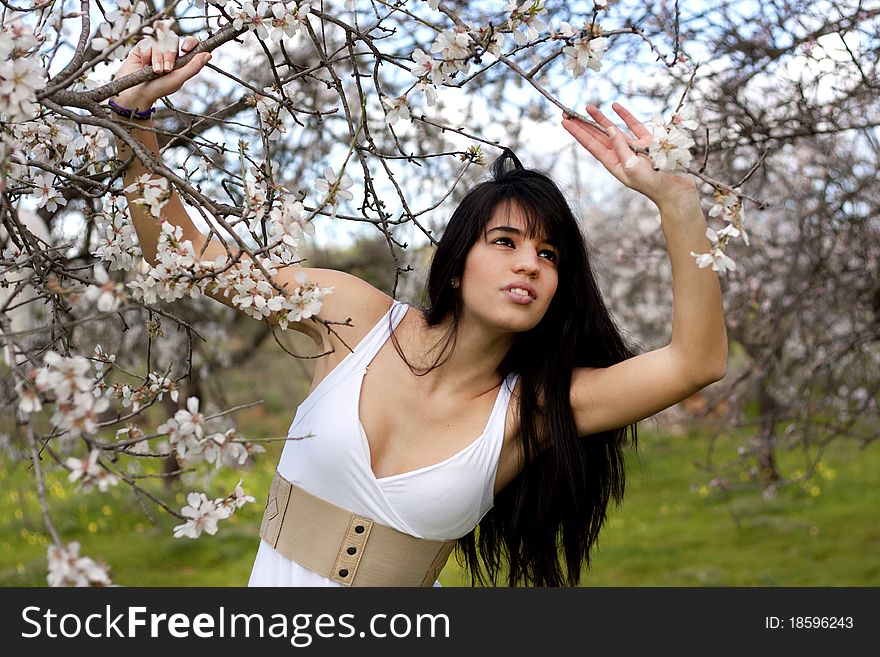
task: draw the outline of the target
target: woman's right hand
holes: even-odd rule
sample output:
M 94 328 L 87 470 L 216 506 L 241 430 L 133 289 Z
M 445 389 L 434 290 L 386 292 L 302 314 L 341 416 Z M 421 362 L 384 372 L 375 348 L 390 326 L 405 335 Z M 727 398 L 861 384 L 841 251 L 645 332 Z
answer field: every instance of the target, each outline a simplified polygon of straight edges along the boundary
M 150 66 L 161 76 L 154 79 L 125 90 L 113 98 L 114 102 L 126 108 L 145 110 L 150 107 L 161 97 L 169 95 L 179 90 L 186 81 L 196 75 L 211 58 L 211 53 L 201 53 L 195 56 L 184 66 L 172 70 L 178 54 L 178 40 L 175 35 L 172 49 L 159 49 L 156 41 L 149 39 L 143 40 L 132 49 L 114 76 L 115 80 Z M 181 49 L 182 56 L 195 48 L 200 43 L 196 37 L 189 36 L 184 39 Z

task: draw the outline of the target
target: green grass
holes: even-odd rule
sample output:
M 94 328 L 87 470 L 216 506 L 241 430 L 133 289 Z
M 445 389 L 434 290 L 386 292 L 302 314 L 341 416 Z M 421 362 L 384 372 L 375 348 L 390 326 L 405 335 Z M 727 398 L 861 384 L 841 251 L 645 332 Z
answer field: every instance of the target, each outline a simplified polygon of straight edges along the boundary
M 628 459 L 627 493 L 622 507 L 613 509 L 593 554 L 593 570 L 582 579 L 582 586 L 874 586 L 880 584 L 880 495 L 880 453 L 841 442 L 828 451 L 815 477 L 778 490 L 777 496 L 767 500 L 755 489 L 721 491 L 702 485 L 706 478 L 695 464 L 705 459 L 706 433 L 695 429 L 690 437 L 672 436 L 641 431 L 639 455 Z M 784 472 L 795 475 L 804 462 L 801 454 L 782 454 L 779 461 Z M 458 586 L 465 582 L 460 573 L 447 566 L 440 581 Z M 720 442 L 718 452 L 733 451 L 735 444 Z
M 863 451 L 842 443 L 828 454 L 816 478 L 780 490 L 774 499 L 766 499 L 753 490 L 721 491 L 700 488 L 690 493 L 690 481 L 702 481 L 692 462 L 703 457 L 705 440 L 645 435 L 642 458 L 630 464 L 631 488 L 622 508 L 613 515 L 598 550 L 593 572 L 586 585 L 607 586 L 860 586 L 880 584 L 880 508 L 877 497 L 880 457 L 876 450 Z M 781 458 L 783 470 L 793 474 L 802 459 L 790 453 Z
M 817 478 L 780 490 L 775 498 L 765 499 L 756 490 L 720 491 L 691 486 L 704 479 L 693 463 L 703 458 L 705 440 L 698 431 L 685 438 L 642 432 L 639 456 L 630 459 L 628 489 L 623 506 L 612 511 L 594 554 L 593 569 L 581 582 L 586 586 L 875 586 L 880 584 L 880 508 L 877 493 L 880 476 L 880 452 L 841 444 L 827 454 Z M 81 553 L 110 564 L 115 583 L 136 586 L 234 586 L 246 584 L 257 546 L 261 505 L 248 505 L 229 521 L 221 522 L 219 534 L 195 540 L 171 538 L 174 519 L 155 511 L 156 525 L 151 524 L 135 501 L 121 487 L 110 492 L 71 495 L 64 474 L 54 470 L 48 476 L 53 518 L 66 541 L 77 540 L 82 544 Z M 41 524 L 40 513 L 26 464 L 5 462 L 0 468 L 0 586 L 40 586 L 45 585 L 47 536 Z M 280 447 L 275 444 L 252 469 L 243 473 L 221 473 L 214 481 L 213 494 L 224 494 L 242 476 L 246 490 L 261 494 L 267 489 Z M 452 558 L 439 579 L 446 586 L 464 586 L 470 581 Z M 782 455 L 782 466 L 790 472 L 802 461 L 795 455 Z M 164 496 L 180 508 L 187 486 Z
M 828 448 L 815 478 L 779 490 L 776 497 L 766 500 L 757 489 L 719 491 L 701 485 L 708 478 L 696 464 L 705 460 L 709 429 L 694 429 L 687 437 L 658 434 L 647 421 L 640 426 L 640 453 L 629 455 L 627 492 L 622 508 L 612 508 L 593 555 L 593 570 L 582 579 L 583 586 L 880 586 L 880 448 L 864 449 L 840 440 Z M 106 493 L 73 494 L 65 473 L 47 465 L 47 479 L 53 519 L 65 541 L 80 541 L 82 554 L 109 564 L 114 583 L 133 586 L 245 586 L 257 548 L 262 503 L 282 446 L 272 442 L 252 467 L 242 472 L 220 472 L 206 492 L 213 497 L 227 494 L 242 477 L 244 488 L 259 501 L 240 509 L 232 519 L 220 522 L 218 534 L 196 540 L 172 538 L 172 527 L 179 522 L 148 501 L 144 506 L 155 519 L 151 522 L 126 487 L 121 485 Z M 0 458 L 0 586 L 43 586 L 46 582 L 46 547 L 48 543 L 28 464 Z M 283 437 L 308 386 L 301 368 L 271 344 L 249 362 L 249 369 L 229 369 L 222 374 L 229 406 L 264 398 L 265 404 L 236 412 L 237 424 L 246 437 Z M 184 483 L 168 489 L 152 481 L 149 489 L 179 510 L 189 490 L 205 490 L 202 485 Z M 469 585 L 469 578 L 451 558 L 439 579 L 446 586 Z M 804 453 L 779 453 L 781 472 L 794 477 L 805 466 Z M 714 453 L 718 463 L 734 455 L 739 440 L 718 439 Z M 163 419 L 160 408 L 150 409 L 153 426 Z M 0 425 L 0 429 L 14 435 L 14 428 Z

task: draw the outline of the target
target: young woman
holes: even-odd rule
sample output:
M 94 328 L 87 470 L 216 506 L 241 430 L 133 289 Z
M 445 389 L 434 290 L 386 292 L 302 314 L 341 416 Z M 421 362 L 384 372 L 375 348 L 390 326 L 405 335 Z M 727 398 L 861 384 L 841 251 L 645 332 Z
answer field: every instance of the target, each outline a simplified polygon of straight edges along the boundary
M 523 168 L 509 150 L 493 165 L 493 178 L 472 190 L 455 211 L 437 247 L 427 283 L 427 308 L 417 309 L 398 302 L 358 278 L 336 270 L 302 269 L 322 287 L 332 287 L 319 315 L 327 319 L 352 318 L 351 324 L 329 333 L 311 319 L 292 327 L 312 337 L 319 354 L 311 390 L 297 412 L 289 435 L 312 438 L 287 442 L 267 499 L 258 552 L 249 584 L 259 586 L 431 585 L 456 546 L 475 583 L 500 583 L 552 586 L 577 584 L 604 522 L 611 497 L 620 503 L 624 490 L 624 449 L 628 432 L 636 445 L 636 423 L 678 402 L 725 375 L 727 344 L 719 282 L 713 270 L 697 268 L 690 253 L 707 251 L 706 224 L 692 178 L 654 170 L 647 156 L 634 156 L 629 144 L 648 145 L 652 136 L 628 111 L 614 104 L 630 135 L 593 106 L 587 110 L 600 127 L 564 118 L 561 125 L 620 181 L 651 199 L 658 208 L 672 266 L 674 302 L 670 343 L 662 348 L 634 356 L 611 319 L 595 281 L 585 242 L 565 198 L 548 176 Z M 144 110 L 199 72 L 210 55 L 200 55 L 173 71 L 177 51 L 159 52 L 135 46 L 117 74 L 118 78 L 148 65 L 165 74 L 114 97 L 117 107 Z M 219 242 L 206 242 L 175 194 L 162 212 L 208 260 L 227 251 Z M 138 205 L 129 205 L 145 258 L 154 262 L 160 224 Z M 158 157 L 155 133 L 134 127 L 132 135 Z M 294 290 L 297 267 L 279 271 L 276 280 Z M 126 170 L 126 184 L 145 171 L 137 158 Z M 129 147 L 119 140 L 119 156 L 129 157 Z M 184 53 L 198 43 L 188 36 Z

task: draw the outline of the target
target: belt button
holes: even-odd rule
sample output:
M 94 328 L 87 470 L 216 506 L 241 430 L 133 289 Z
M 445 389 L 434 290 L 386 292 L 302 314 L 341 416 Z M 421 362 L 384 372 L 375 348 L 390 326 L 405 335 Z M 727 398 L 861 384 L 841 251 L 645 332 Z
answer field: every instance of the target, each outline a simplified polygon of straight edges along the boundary
M 345 578 L 343 577 L 347 577 L 349 572 L 347 569 L 341 569 L 339 572 L 339 576 Z
M 354 555 L 356 552 L 357 551 L 355 547 L 353 546 L 349 546 L 347 550 L 347 553 L 350 555 Z
M 355 528 L 355 532 L 361 534 L 359 533 L 363 533 L 365 530 L 365 529 L 363 525 L 357 525 Z

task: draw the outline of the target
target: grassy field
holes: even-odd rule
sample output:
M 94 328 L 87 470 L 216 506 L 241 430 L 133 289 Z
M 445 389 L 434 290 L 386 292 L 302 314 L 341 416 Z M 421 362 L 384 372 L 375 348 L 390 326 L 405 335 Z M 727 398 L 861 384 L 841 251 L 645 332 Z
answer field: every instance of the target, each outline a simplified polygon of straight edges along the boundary
M 782 489 L 770 500 L 755 490 L 716 490 L 702 485 L 707 478 L 697 464 L 705 458 L 708 430 L 694 428 L 688 436 L 674 436 L 652 431 L 653 422 L 641 424 L 639 453 L 629 455 L 627 496 L 621 508 L 613 509 L 594 553 L 593 570 L 582 579 L 583 586 L 880 586 L 880 448 L 862 450 L 841 441 L 828 449 L 816 477 Z M 79 540 L 82 553 L 110 565 L 114 583 L 131 586 L 242 586 L 247 582 L 257 547 L 262 505 L 282 444 L 270 442 L 268 448 L 247 471 L 218 473 L 207 491 L 210 496 L 226 495 L 242 477 L 244 488 L 258 499 L 221 523 L 218 534 L 196 540 L 172 538 L 172 527 L 179 522 L 150 503 L 144 503 L 152 522 L 126 487 L 119 486 L 106 493 L 73 494 L 65 473 L 52 468 L 47 475 L 53 518 L 65 541 Z M 28 464 L 0 457 L 0 586 L 43 586 L 46 582 L 46 547 L 48 543 Z M 223 378 L 228 406 L 263 398 L 264 404 L 236 412 L 237 424 L 246 437 L 282 437 L 308 387 L 303 369 L 271 347 L 261 349 L 249 370 L 225 370 Z M 158 482 L 151 488 L 178 510 L 190 490 L 206 490 L 201 484 L 185 481 L 166 491 Z M 452 558 L 439 578 L 445 586 L 469 586 L 469 579 Z M 806 466 L 804 453 L 780 453 L 781 472 L 794 477 Z M 719 461 L 733 454 L 737 444 L 718 440 L 714 457 Z M 165 418 L 154 413 L 155 424 Z
M 693 463 L 704 455 L 704 441 L 698 432 L 687 438 L 644 433 L 638 457 L 629 459 L 629 490 L 622 508 L 614 510 L 596 549 L 593 569 L 581 583 L 590 586 L 880 586 L 880 506 L 877 494 L 880 477 L 880 450 L 836 449 L 827 457 L 816 479 L 781 490 L 773 500 L 752 491 L 726 492 L 691 486 L 702 478 Z M 133 498 L 120 488 L 104 494 L 71 495 L 62 472 L 49 475 L 53 517 L 65 540 L 79 540 L 82 553 L 110 564 L 115 583 L 133 586 L 244 586 L 254 558 L 261 509 L 259 503 L 246 506 L 231 520 L 221 523 L 219 534 L 195 540 L 171 538 L 174 519 L 155 511 L 156 525 L 151 524 Z M 0 466 L 0 583 L 4 586 L 40 586 L 45 585 L 47 536 L 41 525 L 39 509 L 26 465 L 6 462 Z M 267 488 L 278 453 L 277 445 L 259 458 L 255 467 L 243 474 L 245 489 L 260 495 Z M 452 559 L 439 578 L 447 586 L 468 585 L 466 575 Z M 219 496 L 236 484 L 237 475 L 224 473 L 216 478 L 212 489 Z M 794 469 L 801 459 L 789 454 L 782 466 Z M 179 507 L 188 488 L 169 493 Z

